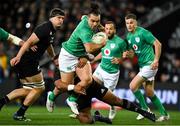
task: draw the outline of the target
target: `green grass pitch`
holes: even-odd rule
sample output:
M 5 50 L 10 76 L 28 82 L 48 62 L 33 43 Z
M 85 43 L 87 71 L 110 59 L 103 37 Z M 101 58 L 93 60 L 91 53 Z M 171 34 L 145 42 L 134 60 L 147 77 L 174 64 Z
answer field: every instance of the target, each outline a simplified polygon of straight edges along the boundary
M 34 106 L 30 107 L 27 112 L 26 116 L 32 120 L 33 121 L 28 122 L 16 121 L 14 121 L 12 117 L 13 113 L 19 108 L 16 106 L 12 106 L 8 105 L 10 106 L 4 106 L 0 112 L 0 125 L 81 125 L 78 120 L 69 118 L 68 115 L 71 114 L 70 109 L 66 107 L 56 107 L 54 112 L 52 113 L 47 112 L 45 106 L 40 107 Z M 170 115 L 171 119 L 165 122 L 161 122 L 155 123 L 150 121 L 146 119 L 144 120 L 138 121 L 135 119 L 137 115 L 136 113 L 127 111 L 125 110 L 118 110 L 117 114 L 114 120 L 113 121 L 113 125 L 147 125 L 164 125 L 168 126 L 173 125 L 180 125 L 180 112 L 176 111 L 168 111 Z M 100 112 L 104 115 L 108 115 L 108 111 L 106 110 L 101 110 Z M 98 122 L 92 125 L 106 125 L 106 124 Z M 92 110 L 92 114 L 94 111 L 95 110 Z

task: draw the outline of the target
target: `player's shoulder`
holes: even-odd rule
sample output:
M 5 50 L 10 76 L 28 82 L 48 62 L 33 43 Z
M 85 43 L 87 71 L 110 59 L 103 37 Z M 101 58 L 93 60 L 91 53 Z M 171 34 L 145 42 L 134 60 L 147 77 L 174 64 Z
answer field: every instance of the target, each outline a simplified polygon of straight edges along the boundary
M 52 29 L 52 27 L 53 27 L 51 22 L 49 21 L 45 21 L 47 22 L 44 22 L 36 26 L 36 28 L 34 30 L 35 33 L 44 34 L 45 35 L 49 33 Z
M 79 24 L 79 26 L 81 29 L 85 29 L 89 28 L 88 22 L 88 18 L 87 15 L 83 15 L 81 20 Z
M 51 25 L 52 25 L 50 21 L 46 21 L 38 25 L 37 26 L 35 29 L 43 29 L 50 30 L 51 29 Z
M 148 30 L 142 27 L 138 26 L 137 29 L 137 31 L 142 33 L 146 32 L 150 32 Z
M 125 46 L 126 42 L 123 40 L 125 39 L 123 39 L 119 36 L 118 35 L 114 35 L 114 40 L 117 45 L 121 46 Z
M 116 35 L 114 35 L 115 42 L 116 41 L 123 42 L 124 41 L 120 36 Z
M 87 20 L 88 18 L 88 16 L 86 15 L 82 15 L 81 20 Z

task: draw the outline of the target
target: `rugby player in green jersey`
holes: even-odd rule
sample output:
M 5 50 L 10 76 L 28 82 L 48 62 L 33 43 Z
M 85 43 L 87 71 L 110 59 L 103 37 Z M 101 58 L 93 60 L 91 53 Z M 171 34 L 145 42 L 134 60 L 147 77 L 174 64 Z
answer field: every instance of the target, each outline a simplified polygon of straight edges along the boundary
M 98 50 L 103 47 L 106 43 L 106 39 L 102 39 L 102 43 L 98 44 L 93 43 L 92 41 L 92 37 L 95 33 L 96 29 L 100 26 L 100 13 L 99 8 L 97 4 L 92 4 L 89 12 L 87 16 L 83 16 L 82 19 L 73 32 L 68 40 L 62 44 L 62 46 L 59 57 L 59 67 L 61 75 L 61 80 L 66 83 L 69 84 L 68 89 L 69 91 L 74 90 L 74 86 L 73 82 L 75 74 L 79 77 L 81 81 L 78 84 L 79 88 L 79 92 L 81 88 L 87 88 L 92 81 L 92 73 L 90 63 L 86 61 L 85 63 L 83 62 L 84 65 L 80 65 L 81 61 L 79 64 L 79 58 L 84 57 L 88 54 L 86 53 L 92 53 Z M 48 93 L 46 105 L 48 111 L 52 113 L 54 106 L 54 101 L 57 95 L 60 93 L 58 89 L 55 88 L 53 91 Z M 77 96 L 72 96 L 67 99 L 67 102 L 71 109 L 75 114 L 79 114 L 77 107 L 76 100 L 77 102 Z
M 130 88 L 135 96 L 138 100 L 140 104 L 143 109 L 147 110 L 149 109 L 141 92 L 139 89 L 142 84 L 144 87 L 145 93 L 147 97 L 149 97 L 152 102 L 156 107 L 160 113 L 160 117 L 155 121 L 159 121 L 159 122 L 167 120 L 170 118 L 168 114 L 163 106 L 161 102 L 154 92 L 154 82 L 155 76 L 158 70 L 160 56 L 161 54 L 161 44 L 158 39 L 153 36 L 151 32 L 141 27 L 137 26 L 137 24 L 136 15 L 132 14 L 128 14 L 125 18 L 125 21 L 128 32 L 126 39 L 127 39 L 129 45 L 130 51 L 128 51 L 124 52 L 123 57 L 132 57 L 134 53 L 138 58 L 138 62 L 140 70 L 138 74 L 134 77 L 130 84 Z M 138 120 L 145 118 L 141 115 L 137 115 L 137 120 Z M 154 50 L 153 48 L 154 45 Z
M 119 61 L 121 60 L 123 52 L 126 50 L 126 46 L 127 46 L 125 41 L 116 35 L 116 27 L 113 21 L 107 21 L 105 24 L 105 32 L 108 37 L 108 39 L 105 46 L 102 48 L 100 53 L 96 56 L 92 62 L 93 62 L 97 61 L 101 59 L 101 61 L 97 68 L 93 74 L 93 76 L 94 80 L 100 84 L 104 84 L 104 86 L 112 91 L 115 89 L 118 82 L 120 70 L 119 71 L 120 64 L 119 66 Z M 114 118 L 116 114 L 116 110 L 114 106 L 111 106 L 110 109 L 109 114 L 109 118 L 112 119 Z

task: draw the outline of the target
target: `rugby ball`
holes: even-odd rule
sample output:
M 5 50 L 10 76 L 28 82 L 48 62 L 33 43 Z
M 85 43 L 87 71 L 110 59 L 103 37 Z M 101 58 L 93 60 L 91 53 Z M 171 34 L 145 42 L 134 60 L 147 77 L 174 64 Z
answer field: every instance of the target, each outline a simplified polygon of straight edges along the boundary
M 92 38 L 92 42 L 98 44 L 100 44 L 101 43 L 103 38 L 107 39 L 107 35 L 103 32 L 99 32 L 95 34 L 94 34 Z

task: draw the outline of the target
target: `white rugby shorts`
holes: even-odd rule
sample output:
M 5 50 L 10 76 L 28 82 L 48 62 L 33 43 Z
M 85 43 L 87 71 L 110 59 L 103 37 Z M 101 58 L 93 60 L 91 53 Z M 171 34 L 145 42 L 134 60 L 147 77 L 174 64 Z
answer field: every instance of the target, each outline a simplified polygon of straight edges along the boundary
M 147 80 L 151 81 L 155 79 L 155 76 L 158 70 L 159 69 L 153 70 L 152 71 L 151 66 L 145 66 L 141 68 L 140 69 L 140 70 L 138 74 L 140 76 L 147 79 Z
M 93 74 L 93 76 L 94 76 L 104 83 L 104 86 L 109 89 L 113 91 L 116 87 L 118 82 L 120 71 L 119 71 L 116 73 L 111 74 L 113 73 L 109 73 L 103 70 L 100 66 L 100 63 Z
M 78 61 L 78 57 L 75 56 L 66 51 L 64 48 L 61 48 L 61 49 L 58 61 L 59 63 L 59 70 L 62 72 L 74 72 L 76 68 Z

